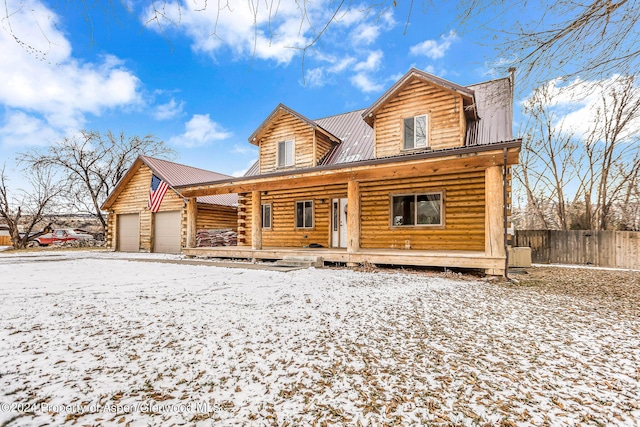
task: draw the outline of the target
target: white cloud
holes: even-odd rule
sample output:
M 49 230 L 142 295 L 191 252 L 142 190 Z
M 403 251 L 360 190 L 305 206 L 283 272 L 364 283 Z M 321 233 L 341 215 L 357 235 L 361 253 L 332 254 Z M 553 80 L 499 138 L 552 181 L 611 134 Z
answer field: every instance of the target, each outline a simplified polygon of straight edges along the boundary
M 253 146 L 248 143 L 243 145 L 238 144 L 234 145 L 232 152 L 235 154 L 245 155 L 250 154 L 256 154 L 257 156 L 257 151 Z
M 442 58 L 453 42 L 460 40 L 455 31 L 456 30 L 451 30 L 448 34 L 442 35 L 439 40 L 426 40 L 410 48 L 410 53 L 413 55 L 426 56 L 433 60 Z
M 9 0 L 6 4 L 9 17 L 3 17 L 0 32 L 0 51 L 3 57 L 0 63 L 0 102 L 7 110 L 4 121 L 23 125 L 25 129 L 13 129 L 12 134 L 24 134 L 26 138 L 22 144 L 41 144 L 42 139 L 38 132 L 26 132 L 37 123 L 39 127 L 47 126 L 58 132 L 65 133 L 83 127 L 87 114 L 99 115 L 106 109 L 141 104 L 138 78 L 123 65 L 121 61 L 112 56 L 105 56 L 100 63 L 84 63 L 72 57 L 71 45 L 59 29 L 60 23 L 57 15 L 37 0 L 18 1 Z
M 326 85 L 326 76 L 325 69 L 321 67 L 317 67 L 319 68 L 307 69 L 305 75 L 305 83 L 310 87 L 320 87 Z
M 213 142 L 226 139 L 232 136 L 232 133 L 226 130 L 219 124 L 211 120 L 209 114 L 204 115 L 194 114 L 192 118 L 185 124 L 185 132 L 181 135 L 170 138 L 169 142 L 176 145 L 184 146 L 189 148 L 194 147 L 203 146 Z
M 366 74 L 361 72 L 351 77 L 350 81 L 351 81 L 353 85 L 363 92 L 368 93 L 381 91 L 383 89 L 383 85 L 381 83 L 377 83 L 373 81 L 372 77 Z
M 305 17 L 305 12 L 312 19 L 323 13 L 320 7 L 310 3 L 306 4 L 304 11 L 293 2 L 233 2 L 233 6 L 227 5 L 219 8 L 216 3 L 208 4 L 203 1 L 194 1 L 184 2 L 177 0 L 163 4 L 162 15 L 155 15 L 151 6 L 146 11 L 143 20 L 159 31 L 173 27 L 186 33 L 192 40 L 192 47 L 195 51 L 206 53 L 214 57 L 223 49 L 230 50 L 237 58 L 252 57 L 274 61 L 285 65 L 312 40 L 311 27 Z
M 354 70 L 359 72 L 364 71 L 378 71 L 379 67 L 380 67 L 383 56 L 383 52 L 381 50 L 377 50 L 369 53 L 366 60 L 358 63 L 355 65 Z
M 379 35 L 381 30 L 379 26 L 364 23 L 357 26 L 355 30 L 353 31 L 352 42 L 355 45 L 369 45 L 373 43 L 377 39 Z
M 179 116 L 183 111 L 184 106 L 184 102 L 182 101 L 178 103 L 172 98 L 168 103 L 162 104 L 157 106 L 151 115 L 157 120 L 167 120 Z
M 555 124 L 558 130 L 574 133 L 578 137 L 583 138 L 587 136 L 602 115 L 601 110 L 604 98 L 609 106 L 614 103 L 611 90 L 620 90 L 620 82 L 616 79 L 620 76 L 615 75 L 609 79 L 601 81 L 585 81 L 578 78 L 568 83 L 564 82 L 560 79 L 555 79 L 547 83 L 546 85 L 551 103 L 545 106 L 554 112 L 557 119 Z M 640 115 L 627 126 L 628 132 L 620 137 L 623 139 L 640 134 Z M 634 89 L 636 99 L 640 98 L 640 87 L 636 85 Z M 527 97 L 522 103 L 525 104 L 530 101 L 535 92 Z
M 4 122 L 0 128 L 0 139 L 5 146 L 9 146 L 18 147 L 26 145 L 39 145 L 44 146 L 60 139 L 64 136 L 58 131 L 49 126 L 47 122 L 43 120 L 20 111 L 10 111 L 5 114 Z

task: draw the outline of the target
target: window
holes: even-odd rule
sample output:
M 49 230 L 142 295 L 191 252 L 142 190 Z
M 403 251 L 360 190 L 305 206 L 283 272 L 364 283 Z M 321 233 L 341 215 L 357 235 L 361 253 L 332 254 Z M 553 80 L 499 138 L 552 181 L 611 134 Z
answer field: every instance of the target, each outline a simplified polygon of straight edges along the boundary
M 271 204 L 263 204 L 262 207 L 262 227 L 265 228 L 271 228 L 272 218 L 272 208 Z
M 296 204 L 296 228 L 313 228 L 313 201 L 297 201 Z
M 404 143 L 403 148 L 406 149 L 422 148 L 428 146 L 428 115 L 421 115 L 404 119 Z
M 278 142 L 278 167 L 285 167 L 294 165 L 294 143 L 293 139 L 288 141 Z
M 430 193 L 392 196 L 392 226 L 439 226 L 443 225 L 442 209 L 442 193 Z

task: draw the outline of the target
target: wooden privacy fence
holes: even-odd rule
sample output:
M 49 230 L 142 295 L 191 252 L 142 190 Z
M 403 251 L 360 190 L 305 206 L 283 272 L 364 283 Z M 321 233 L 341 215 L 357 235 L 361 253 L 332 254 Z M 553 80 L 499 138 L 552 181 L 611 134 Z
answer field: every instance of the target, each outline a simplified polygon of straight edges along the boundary
M 531 248 L 532 256 L 532 262 L 538 263 L 591 265 L 605 267 L 640 269 L 640 232 L 612 231 L 598 231 L 572 230 L 568 231 L 554 230 L 515 230 L 515 246 L 521 247 L 526 246 Z

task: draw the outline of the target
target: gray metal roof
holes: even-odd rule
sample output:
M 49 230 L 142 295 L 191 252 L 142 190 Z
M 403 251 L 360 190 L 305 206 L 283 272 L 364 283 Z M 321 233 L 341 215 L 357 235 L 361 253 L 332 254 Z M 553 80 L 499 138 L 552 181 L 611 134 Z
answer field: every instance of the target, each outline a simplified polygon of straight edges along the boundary
M 145 156 L 140 156 L 140 159 L 160 178 L 166 182 L 172 187 L 197 184 L 199 183 L 215 181 L 231 178 L 231 176 L 189 166 L 161 159 Z M 223 194 L 212 196 L 198 197 L 197 201 L 201 203 L 213 204 L 227 206 L 236 206 L 238 198 L 237 194 Z
M 373 129 L 365 120 L 367 115 L 390 96 L 409 78 L 417 76 L 453 90 L 474 101 L 473 105 L 466 105 L 465 108 L 473 109 L 475 120 L 468 118 L 467 132 L 465 142 L 465 146 L 493 144 L 513 140 L 512 124 L 513 116 L 513 92 L 512 83 L 509 77 L 476 84 L 463 87 L 416 69 L 412 69 L 395 84 L 369 108 L 323 118 L 313 121 L 320 127 L 341 140 L 321 161 L 319 166 L 335 165 L 374 159 L 374 140 Z M 243 176 L 254 176 L 259 174 L 259 164 L 257 161 Z M 397 157 L 405 156 L 401 153 Z
M 331 165 L 373 159 L 374 153 L 374 134 L 373 130 L 362 118 L 363 109 L 352 112 L 336 115 L 321 119 L 315 120 L 318 124 L 339 138 L 342 142 L 336 145 L 320 163 L 322 165 Z
M 475 100 L 478 113 L 479 119 L 468 123 L 465 145 L 476 145 L 513 140 L 512 124 L 513 116 L 513 97 L 511 80 L 509 77 L 490 81 L 467 86 L 475 92 Z

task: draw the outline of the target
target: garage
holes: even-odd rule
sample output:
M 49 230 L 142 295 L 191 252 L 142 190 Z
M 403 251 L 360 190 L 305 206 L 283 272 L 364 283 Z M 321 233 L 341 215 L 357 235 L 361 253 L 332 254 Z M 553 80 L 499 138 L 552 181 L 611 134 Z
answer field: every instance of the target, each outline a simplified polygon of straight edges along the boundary
M 154 221 L 154 252 L 159 253 L 180 253 L 181 249 L 181 222 L 180 211 L 169 211 L 165 212 L 159 212 L 155 214 Z
M 118 215 L 118 223 L 117 227 L 118 233 L 118 250 L 125 252 L 139 252 L 140 246 L 140 223 L 139 214 L 136 213 L 132 214 L 122 214 Z

